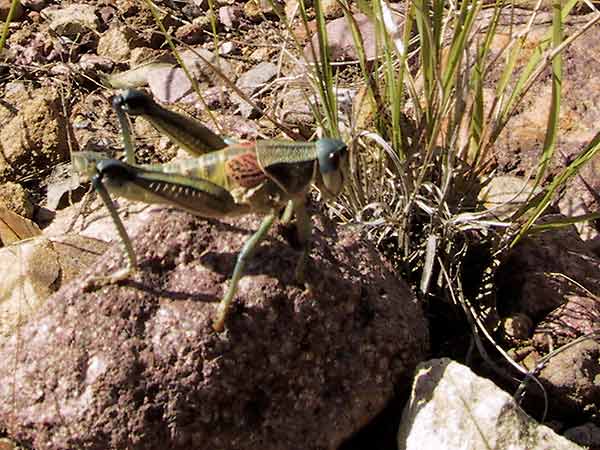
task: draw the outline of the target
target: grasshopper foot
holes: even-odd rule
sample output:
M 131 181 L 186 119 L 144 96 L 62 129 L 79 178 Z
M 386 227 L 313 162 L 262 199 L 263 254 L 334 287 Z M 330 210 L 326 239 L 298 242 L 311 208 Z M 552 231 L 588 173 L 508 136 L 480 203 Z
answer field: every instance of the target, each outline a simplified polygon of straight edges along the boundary
M 84 286 L 84 290 L 88 292 L 96 290 L 108 285 L 116 284 L 128 278 L 133 274 L 135 270 L 128 267 L 117 271 L 109 275 L 105 276 L 101 276 L 93 277 L 86 281 Z
M 218 306 L 216 316 L 213 322 L 212 327 L 215 332 L 219 333 L 224 331 L 226 318 L 235 294 L 237 282 L 235 283 L 231 283 L 225 295 L 220 302 Z
M 226 318 L 229 305 L 229 303 L 227 303 L 223 300 L 219 304 L 216 317 L 213 322 L 212 327 L 215 332 L 219 333 L 224 331 L 225 323 Z

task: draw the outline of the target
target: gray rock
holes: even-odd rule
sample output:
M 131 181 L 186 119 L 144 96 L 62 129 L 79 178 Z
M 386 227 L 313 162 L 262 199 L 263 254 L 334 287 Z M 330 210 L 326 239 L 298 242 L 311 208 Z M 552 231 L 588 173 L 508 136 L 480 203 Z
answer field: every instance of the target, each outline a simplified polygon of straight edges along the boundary
M 182 99 L 192 91 L 192 83 L 187 76 L 183 69 L 174 66 L 168 67 L 158 67 L 148 72 L 147 82 L 154 97 L 157 101 L 164 103 L 173 103 Z
M 506 219 L 519 210 L 528 200 L 541 192 L 541 188 L 536 186 L 532 180 L 528 180 L 524 178 L 511 175 L 499 175 L 493 177 L 481 190 L 478 196 L 478 201 L 482 202 L 485 208 L 491 211 L 494 217 Z
M 331 60 L 336 62 L 340 62 L 350 60 L 358 60 L 359 55 L 354 44 L 351 28 L 344 16 L 328 23 L 326 27 Z M 366 59 L 371 60 L 375 58 L 377 54 L 375 32 L 375 26 L 371 20 L 365 14 L 356 14 L 354 18 L 362 36 Z M 313 61 L 313 49 L 318 59 L 319 51 L 318 36 L 315 34 L 306 46 L 304 50 L 304 56 L 307 61 Z
M 238 25 L 242 16 L 243 12 L 239 5 L 234 4 L 232 5 L 224 6 L 220 7 L 218 12 L 219 20 L 221 24 L 228 29 Z
M 147 82 L 156 99 L 165 103 L 173 103 L 181 100 L 189 102 L 185 97 L 194 94 L 192 83 L 182 68 L 173 65 L 157 64 L 155 68 L 147 71 Z M 213 67 L 230 80 L 235 80 L 234 70 L 232 65 L 226 60 L 218 57 L 208 50 L 199 48 L 182 52 L 181 57 L 184 64 L 189 73 L 196 81 L 222 85 L 223 81 Z
M 565 190 L 558 203 L 559 210 L 566 216 L 570 217 L 588 214 L 598 211 L 600 204 L 598 201 L 598 192 L 600 192 L 600 158 L 595 157 L 585 164 L 581 169 L 576 176 L 566 185 Z M 598 232 L 597 225 L 594 221 L 585 221 L 574 224 L 583 240 L 588 241 L 595 240 L 597 245 L 600 240 L 600 236 Z M 597 83 L 600 85 L 600 76 Z M 600 117 L 600 110 L 599 113 L 596 117 Z
M 215 84 L 223 84 L 223 79 L 213 69 L 211 65 L 216 67 L 226 78 L 232 82 L 237 79 L 234 67 L 227 59 L 220 58 L 212 52 L 206 49 L 199 47 L 182 52 L 181 57 L 186 67 L 197 80 L 207 80 Z M 208 61 L 209 65 L 205 62 Z
M 80 274 L 104 252 L 108 246 L 105 242 L 77 235 L 63 235 L 53 237 L 37 236 L 0 249 L 0 312 L 0 347 L 6 337 L 18 331 L 18 327 L 27 321 L 27 318 L 34 314 L 53 293 Z
M 225 56 L 237 53 L 241 52 L 239 46 L 235 43 L 231 41 L 223 41 L 219 46 L 219 54 L 223 56 Z
M 251 96 L 260 89 L 277 75 L 278 69 L 276 65 L 270 62 L 265 62 L 260 63 L 242 75 L 240 77 L 236 83 L 236 86 L 242 90 L 247 96 Z M 250 105 L 238 95 L 232 95 L 232 101 L 240 107 L 240 112 L 243 117 L 248 118 L 253 114 L 253 107 Z
M 329 22 L 326 27 L 328 44 L 331 60 L 335 62 L 354 61 L 359 59 L 359 54 L 353 39 L 352 29 L 345 17 L 341 17 Z M 375 26 L 369 17 L 362 13 L 354 14 L 354 19 L 361 34 L 363 42 L 363 46 L 366 60 L 374 60 L 378 55 Z M 315 32 L 310 41 L 305 47 L 304 54 L 306 61 L 310 62 L 314 60 L 313 53 L 319 58 L 319 49 L 318 36 Z M 403 20 L 399 15 L 394 15 L 396 26 L 401 30 L 403 26 Z
M 556 434 L 548 427 L 540 425 L 524 413 L 509 395 L 489 380 L 477 376 L 467 367 L 447 359 L 437 359 L 420 364 L 413 384 L 411 397 L 404 411 L 398 435 L 398 450 L 440 449 L 499 450 L 513 449 L 542 450 L 580 450 L 579 446 Z
M 308 89 L 299 87 L 284 88 L 278 95 L 281 100 L 282 106 L 279 116 L 283 122 L 301 126 L 314 124 L 314 116 L 313 111 L 321 102 L 320 98 Z M 350 118 L 353 100 L 356 96 L 356 92 L 354 89 L 342 88 L 338 88 L 334 91 L 336 96 L 338 112 L 338 119 L 340 126 L 351 124 Z M 309 80 L 306 78 L 306 85 L 309 86 Z
M 249 263 L 223 334 L 215 334 L 210 326 L 239 249 L 260 221 L 253 217 L 208 222 L 178 211 L 162 209 L 133 240 L 142 269 L 122 286 L 111 286 L 95 292 L 85 292 L 80 279 L 53 296 L 31 320 L 0 349 L 0 372 L 0 422 L 10 436 L 39 449 L 89 448 L 184 449 L 333 449 L 380 411 L 393 394 L 395 383 L 405 383 L 428 348 L 427 325 L 420 307 L 406 284 L 399 281 L 374 248 L 346 229 L 336 229 L 329 221 L 318 224 L 306 276 L 309 288 L 295 285 L 293 273 L 298 254 L 273 230 Z M 116 248 L 105 255 L 89 274 L 106 274 L 123 265 L 122 249 Z
M 255 121 L 246 119 L 236 115 L 229 116 L 221 116 L 218 121 L 223 124 L 223 130 L 231 130 L 236 139 L 255 140 L 260 138 L 260 131 L 259 127 Z
M 282 107 L 279 115 L 281 120 L 285 123 L 290 123 L 296 125 L 309 125 L 314 123 L 314 116 L 311 109 L 311 99 L 312 93 L 309 89 L 297 88 L 286 88 L 280 93 L 280 97 L 282 100 Z
M 50 225 L 43 229 L 43 234 L 50 238 L 59 237 L 68 232 L 85 237 L 102 241 L 117 243 L 119 238 L 115 231 L 115 226 L 109 213 L 100 199 L 96 198 L 84 206 L 80 204 L 75 204 L 57 211 Z M 154 210 L 161 207 L 154 205 L 149 205 L 120 198 L 114 198 L 115 205 L 127 231 L 132 235 L 136 235 L 155 214 Z
M 230 93 L 222 87 L 218 86 L 215 86 L 201 90 L 202 98 L 194 91 L 182 98 L 180 102 L 193 104 L 197 110 L 201 111 L 207 108 L 211 110 L 216 110 L 229 104 Z

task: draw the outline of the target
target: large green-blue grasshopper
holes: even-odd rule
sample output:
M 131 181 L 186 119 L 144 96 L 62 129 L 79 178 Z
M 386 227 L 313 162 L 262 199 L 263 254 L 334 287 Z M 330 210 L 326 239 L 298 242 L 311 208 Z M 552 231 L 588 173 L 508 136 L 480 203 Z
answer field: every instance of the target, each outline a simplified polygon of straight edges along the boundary
M 227 312 L 236 292 L 237 285 L 244 272 L 244 266 L 281 212 L 285 208 L 282 220 L 287 221 L 295 214 L 298 241 L 303 249 L 296 271 L 297 278 L 301 278 L 308 253 L 312 225 L 305 206 L 307 193 L 313 183 L 327 199 L 337 196 L 343 190 L 347 165 L 347 147 L 341 140 L 325 138 L 312 142 L 268 140 L 230 144 L 197 121 L 162 107 L 143 91 L 128 89 L 113 97 L 113 106 L 121 125 L 127 162 L 108 158 L 99 152 L 77 152 L 73 154 L 73 168 L 80 176 L 89 178 L 109 211 L 125 249 L 128 261 L 127 267 L 107 277 L 95 278 L 91 283 L 98 285 L 117 282 L 130 276 L 137 266 L 136 256 L 130 239 L 112 201 L 109 193 L 142 202 L 172 205 L 206 218 L 216 218 L 254 213 L 265 214 L 260 227 L 244 245 L 238 256 L 231 280 L 225 295 L 221 301 L 213 327 L 217 332 L 224 329 Z M 136 165 L 127 115 L 144 117 L 157 129 L 167 135 L 177 144 L 192 154 L 194 158 L 160 164 Z

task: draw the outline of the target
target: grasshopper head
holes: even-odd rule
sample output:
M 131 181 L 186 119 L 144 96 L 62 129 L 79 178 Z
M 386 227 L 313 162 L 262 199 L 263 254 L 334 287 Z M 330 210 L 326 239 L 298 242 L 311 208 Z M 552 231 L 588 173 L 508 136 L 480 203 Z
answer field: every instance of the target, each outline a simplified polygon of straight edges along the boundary
M 328 138 L 323 138 L 317 141 L 317 156 L 320 182 L 317 183 L 319 188 L 325 193 L 327 197 L 336 197 L 343 189 L 345 179 L 348 153 L 346 144 L 340 140 Z
M 143 91 L 134 89 L 127 89 L 114 96 L 112 102 L 113 108 L 117 111 L 122 111 L 127 113 L 130 115 L 138 115 L 147 113 L 154 103 L 154 100 L 147 94 Z

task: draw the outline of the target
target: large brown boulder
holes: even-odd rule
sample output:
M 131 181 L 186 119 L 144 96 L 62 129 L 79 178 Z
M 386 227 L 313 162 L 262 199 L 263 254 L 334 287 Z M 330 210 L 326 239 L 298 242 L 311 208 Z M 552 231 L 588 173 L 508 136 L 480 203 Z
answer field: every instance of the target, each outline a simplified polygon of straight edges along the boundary
M 420 306 L 404 282 L 397 279 L 372 246 L 362 242 L 351 229 L 337 229 L 327 221 L 318 226 L 306 275 L 309 289 L 294 283 L 294 268 L 298 255 L 274 229 L 249 263 L 223 334 L 212 332 L 211 323 L 233 267 L 237 252 L 260 221 L 252 217 L 223 221 L 205 221 L 177 211 L 160 210 L 134 240 L 142 270 L 121 285 L 85 293 L 81 279 L 61 290 L 0 349 L 0 428 L 6 427 L 9 435 L 39 450 L 74 448 L 101 449 L 333 449 L 381 410 L 399 383 L 407 383 L 416 364 L 424 359 L 428 346 L 427 325 Z M 102 258 L 89 275 L 106 274 L 124 265 L 122 250 L 116 247 Z

